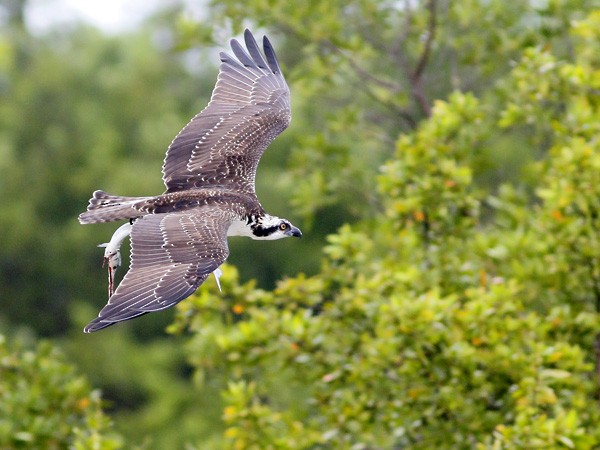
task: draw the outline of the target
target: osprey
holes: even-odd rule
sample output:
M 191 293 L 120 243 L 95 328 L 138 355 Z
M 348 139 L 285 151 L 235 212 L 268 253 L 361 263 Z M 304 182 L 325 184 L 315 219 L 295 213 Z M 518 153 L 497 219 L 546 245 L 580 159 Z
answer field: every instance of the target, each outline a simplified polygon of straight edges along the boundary
M 218 280 L 221 265 L 229 255 L 227 236 L 244 236 L 260 240 L 273 240 L 292 236 L 301 237 L 301 231 L 285 219 L 267 214 L 258 200 L 255 190 L 255 176 L 259 161 L 266 148 L 290 123 L 290 93 L 274 51 L 266 35 L 263 40 L 264 58 L 250 30 L 245 30 L 244 37 L 246 49 L 235 39 L 231 40 L 231 48 L 236 58 L 220 52 L 221 62 L 217 82 L 208 105 L 183 128 L 168 147 L 162 170 L 166 190 L 162 195 L 145 197 L 129 197 L 112 195 L 95 190 L 86 211 L 79 216 L 80 223 L 86 224 L 126 220 L 107 244 L 104 256 L 109 268 L 109 300 L 98 316 L 84 328 L 84 332 L 92 332 L 144 314 L 169 308 L 189 296 L 213 273 Z M 127 235 L 131 240 L 131 261 L 129 270 L 113 294 L 113 275 L 120 262 L 119 246 Z

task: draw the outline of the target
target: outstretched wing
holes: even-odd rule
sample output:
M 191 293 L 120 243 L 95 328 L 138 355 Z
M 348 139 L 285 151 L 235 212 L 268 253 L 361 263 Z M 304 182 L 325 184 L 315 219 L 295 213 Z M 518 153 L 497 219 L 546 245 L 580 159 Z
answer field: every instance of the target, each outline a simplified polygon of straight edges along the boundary
M 265 35 L 263 40 L 264 58 L 251 32 L 247 29 L 244 35 L 247 52 L 236 39 L 231 41 L 231 47 L 238 60 L 224 53 L 220 53 L 221 63 L 217 82 L 208 106 L 191 120 L 175 138 L 168 149 L 163 166 L 163 180 L 169 192 L 199 187 L 224 186 L 246 193 L 254 193 L 256 169 L 261 156 L 267 147 L 288 125 L 291 118 L 289 89 L 280 69 L 274 50 Z
M 232 213 L 225 208 L 216 206 L 206 206 L 190 211 L 142 216 L 133 223 L 131 234 L 131 243 L 132 247 L 130 268 L 106 306 L 101 310 L 98 317 L 92 321 L 84 328 L 84 332 L 93 332 L 118 322 L 127 320 L 149 312 L 157 311 L 169 308 L 192 294 L 204 281 L 207 277 L 225 261 L 229 253 L 227 243 L 227 230 L 233 218 Z

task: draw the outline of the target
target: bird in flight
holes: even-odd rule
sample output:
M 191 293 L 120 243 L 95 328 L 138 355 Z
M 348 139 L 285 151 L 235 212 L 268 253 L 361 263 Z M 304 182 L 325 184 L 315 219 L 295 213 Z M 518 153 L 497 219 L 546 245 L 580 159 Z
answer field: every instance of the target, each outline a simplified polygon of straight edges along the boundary
M 268 146 L 290 123 L 290 93 L 271 44 L 265 35 L 263 42 L 264 57 L 250 30 L 244 32 L 245 47 L 234 39 L 230 40 L 234 57 L 220 52 L 221 63 L 217 80 L 209 104 L 183 128 L 168 147 L 162 170 L 166 190 L 161 196 L 129 197 L 112 195 L 95 190 L 85 213 L 79 215 L 80 224 L 124 221 L 107 244 L 104 256 L 109 268 L 109 300 L 98 316 L 83 329 L 88 333 L 148 313 L 169 308 L 191 295 L 213 272 L 219 282 L 220 267 L 229 255 L 227 236 L 244 236 L 259 240 L 273 240 L 288 237 L 301 237 L 301 231 L 287 220 L 266 213 L 258 200 L 255 190 L 255 177 L 259 160 Z M 113 275 L 120 262 L 119 246 L 128 235 L 131 240 L 131 260 L 129 270 L 113 293 Z

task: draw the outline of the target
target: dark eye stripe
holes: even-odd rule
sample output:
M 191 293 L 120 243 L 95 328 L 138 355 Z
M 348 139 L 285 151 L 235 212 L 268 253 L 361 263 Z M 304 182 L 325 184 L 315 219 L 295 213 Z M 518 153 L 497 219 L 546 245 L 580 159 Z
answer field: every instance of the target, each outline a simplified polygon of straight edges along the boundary
M 254 226 L 256 227 L 252 227 L 252 232 L 255 236 L 259 237 L 263 237 L 268 236 L 272 234 L 277 231 L 279 227 L 278 226 L 274 226 L 266 228 L 265 228 L 258 226 Z

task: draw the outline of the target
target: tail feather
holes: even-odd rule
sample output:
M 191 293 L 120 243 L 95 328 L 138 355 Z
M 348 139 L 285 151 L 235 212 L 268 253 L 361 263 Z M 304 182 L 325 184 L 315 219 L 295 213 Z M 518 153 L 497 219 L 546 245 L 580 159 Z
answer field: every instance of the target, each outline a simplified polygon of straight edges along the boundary
M 117 196 L 109 194 L 103 191 L 98 190 L 93 193 L 93 197 L 89 201 L 87 211 L 79 215 L 79 222 L 82 224 L 88 224 L 113 221 L 136 218 L 144 214 L 134 207 L 136 203 L 149 199 L 151 197 L 135 197 Z

